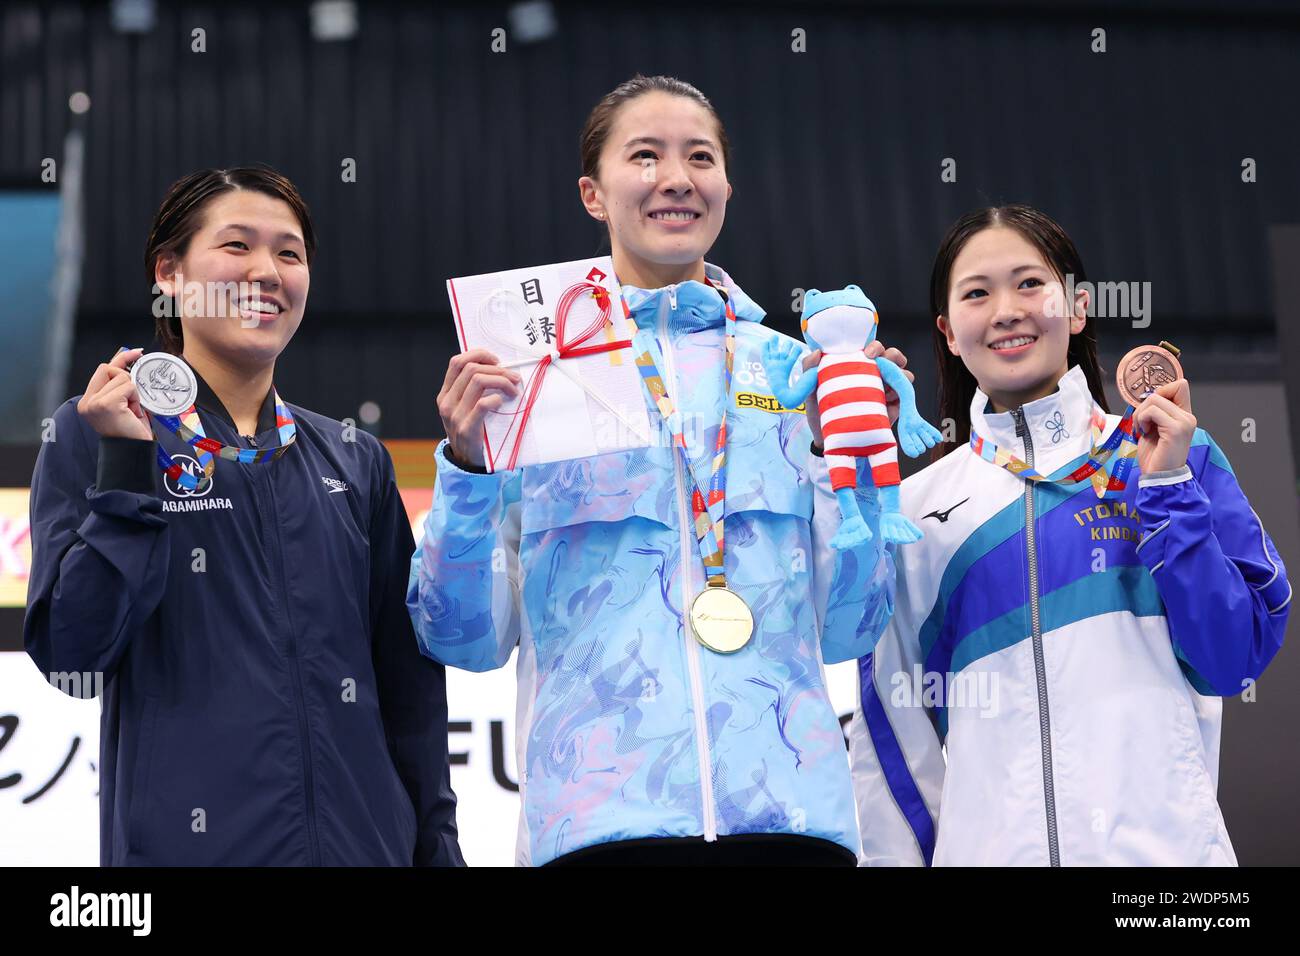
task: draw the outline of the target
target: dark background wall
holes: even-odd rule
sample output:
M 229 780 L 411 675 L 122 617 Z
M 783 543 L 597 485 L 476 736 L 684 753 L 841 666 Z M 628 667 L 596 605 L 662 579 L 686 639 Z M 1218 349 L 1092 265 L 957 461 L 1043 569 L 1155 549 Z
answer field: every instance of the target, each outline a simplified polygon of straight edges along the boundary
M 1266 252 L 1267 225 L 1300 221 L 1299 134 L 1291 118 L 1300 54 L 1300 13 L 1274 2 L 1118 4 L 1005 3 L 632 5 L 556 3 L 558 33 L 546 42 L 490 53 L 491 29 L 508 25 L 505 5 L 362 4 L 358 36 L 342 44 L 312 41 L 306 3 L 269 4 L 159 4 L 157 26 L 145 36 L 114 32 L 107 3 L 6 4 L 0 19 L 0 179 L 37 182 L 42 157 L 59 157 L 71 91 L 87 91 L 87 248 L 70 391 L 119 343 L 141 343 L 152 329 L 141 258 L 148 223 L 167 184 L 196 167 L 263 160 L 284 170 L 308 196 L 322 237 L 306 323 L 279 372 L 284 395 L 340 418 L 371 398 L 385 411 L 380 430 L 388 437 L 426 436 L 439 430 L 432 398 L 454 343 L 442 280 L 452 276 L 587 255 L 602 249 L 602 236 L 577 202 L 577 134 L 587 111 L 604 92 L 636 71 L 674 73 L 699 85 L 719 108 L 735 148 L 729 221 L 712 255 L 789 331 L 794 288 L 863 284 L 883 312 L 882 336 L 927 354 L 926 280 L 939 237 L 956 215 L 980 203 L 1021 200 L 1046 208 L 1070 230 L 1094 279 L 1151 282 L 1155 320 L 1143 333 L 1113 319 L 1100 328 L 1105 351 L 1119 354 L 1136 341 L 1176 336 L 1195 351 L 1226 353 L 1253 374 L 1276 374 Z M 1241 182 L 1242 158 L 1257 160 L 1258 182 Z M 206 30 L 207 53 L 189 52 L 193 28 Z M 945 157 L 957 160 L 957 182 L 939 181 Z M 357 182 L 340 181 L 345 156 L 357 160 Z M 794 28 L 806 30 L 807 53 L 790 52 Z M 1090 52 L 1096 27 L 1106 29 L 1106 53 Z

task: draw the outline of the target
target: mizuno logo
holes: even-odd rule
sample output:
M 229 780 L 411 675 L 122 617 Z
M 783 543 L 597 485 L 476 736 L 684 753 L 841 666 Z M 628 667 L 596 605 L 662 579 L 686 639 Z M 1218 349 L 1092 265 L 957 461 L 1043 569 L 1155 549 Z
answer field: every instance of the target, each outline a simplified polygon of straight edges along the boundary
M 949 520 L 949 516 L 955 509 L 968 502 L 970 497 L 952 506 L 948 509 L 944 511 L 933 511 L 923 516 L 923 519 L 931 517 L 937 518 L 940 523 L 944 523 Z

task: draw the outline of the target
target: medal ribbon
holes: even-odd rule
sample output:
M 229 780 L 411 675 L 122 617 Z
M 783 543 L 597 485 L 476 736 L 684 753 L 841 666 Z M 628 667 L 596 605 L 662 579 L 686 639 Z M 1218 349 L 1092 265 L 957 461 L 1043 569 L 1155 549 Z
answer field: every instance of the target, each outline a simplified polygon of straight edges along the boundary
M 506 470 L 515 469 L 521 450 L 523 434 L 544 382 L 548 368 L 555 362 L 561 359 L 598 354 L 628 348 L 633 344 L 630 340 L 607 341 L 593 344 L 585 344 L 608 326 L 611 307 L 610 296 L 604 287 L 592 281 L 582 281 L 571 286 L 563 293 L 556 306 L 556 349 L 538 360 L 525 385 L 523 398 L 502 440 L 503 447 L 510 447 Z M 567 336 L 567 320 L 569 311 L 580 295 L 591 294 L 599 309 L 594 320 L 570 340 Z M 508 444 L 513 431 L 513 445 Z
M 724 556 L 724 531 L 726 468 L 726 418 L 731 399 L 732 377 L 736 338 L 736 318 L 731 303 L 723 295 L 726 313 L 725 352 L 725 390 L 722 418 L 719 425 L 706 493 L 702 489 L 696 469 L 687 450 L 680 414 L 667 392 L 659 366 L 664 359 L 659 345 L 651 330 L 639 330 L 634 339 L 641 350 L 635 361 L 652 402 L 664 418 L 693 486 L 691 496 L 695 533 L 709 583 L 725 585 Z M 630 318 L 630 311 L 624 299 L 624 314 Z
M 195 448 L 198 462 L 203 468 L 203 477 L 199 480 L 186 473 L 159 444 L 157 451 L 157 459 L 160 467 L 170 478 L 181 486 L 192 491 L 202 490 L 209 482 L 215 467 L 215 457 L 247 464 L 262 463 L 276 460 L 292 446 L 296 439 L 296 425 L 288 406 L 283 403 L 277 391 L 272 387 L 273 398 L 280 443 L 276 448 L 242 448 L 226 444 L 207 438 L 194 404 L 179 416 L 153 415 L 162 426 Z
M 1091 418 L 1092 448 L 1088 462 L 1067 475 L 1053 479 L 1038 472 L 1021 459 L 971 431 L 970 448 L 983 459 L 1006 469 L 1013 474 L 1030 481 L 1045 481 L 1062 484 L 1077 484 L 1089 478 L 1098 499 L 1110 491 L 1119 491 L 1125 488 L 1137 449 L 1137 435 L 1133 420 L 1134 406 L 1128 406 L 1119 424 L 1103 445 L 1097 446 L 1106 422 L 1106 416 L 1099 404 L 1094 401 Z M 1108 475 L 1106 467 L 1108 461 L 1111 467 Z

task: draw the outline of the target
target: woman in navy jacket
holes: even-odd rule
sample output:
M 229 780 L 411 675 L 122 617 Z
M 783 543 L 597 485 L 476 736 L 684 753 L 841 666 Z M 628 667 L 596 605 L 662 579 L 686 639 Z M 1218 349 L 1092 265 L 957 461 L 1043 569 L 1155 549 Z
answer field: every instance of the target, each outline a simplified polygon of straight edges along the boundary
M 142 409 L 128 369 L 141 350 L 124 350 L 96 370 L 83 395 L 61 406 L 33 476 L 31 506 L 33 557 L 25 632 L 26 649 L 48 680 L 67 687 L 61 675 L 76 673 L 102 683 L 100 790 L 102 864 L 351 865 L 460 864 L 447 759 L 444 669 L 420 654 L 404 604 L 407 567 L 414 545 L 388 453 L 374 437 L 280 400 L 272 384 L 275 362 L 303 319 L 315 242 L 309 214 L 292 182 L 264 167 L 195 172 L 174 184 L 158 212 L 145 254 L 149 278 L 162 293 L 158 333 L 164 350 L 182 356 L 197 378 L 198 396 L 182 423 L 229 448 L 289 447 L 272 460 L 252 464 L 212 457 Z

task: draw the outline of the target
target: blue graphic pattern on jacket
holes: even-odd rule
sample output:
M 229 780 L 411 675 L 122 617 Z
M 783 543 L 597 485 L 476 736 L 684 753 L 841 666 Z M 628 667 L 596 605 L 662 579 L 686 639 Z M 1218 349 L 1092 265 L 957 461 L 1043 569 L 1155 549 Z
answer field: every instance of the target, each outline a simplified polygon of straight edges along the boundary
M 877 540 L 852 551 L 834 552 L 826 546 L 839 520 L 823 461 L 810 453 L 805 415 L 740 405 L 734 395 L 728 418 L 726 580 L 752 608 L 757 628 L 751 644 L 735 655 L 717 655 L 699 646 L 683 627 L 683 607 L 705 584 L 695 537 L 682 521 L 686 506 L 674 453 L 656 409 L 648 405 L 657 430 L 651 447 L 491 475 L 469 474 L 450 463 L 440 447 L 437 486 L 423 541 L 413 557 L 408 602 L 423 651 L 440 662 L 473 670 L 501 667 L 519 644 L 520 712 L 517 746 L 526 835 L 519 858 L 538 864 L 589 845 L 635 838 L 797 832 L 857 851 L 859 843 L 842 731 L 823 685 L 822 666 L 869 652 L 892 612 L 893 562 Z M 687 282 L 657 290 L 624 289 L 637 327 L 654 332 L 672 368 L 665 381 L 681 410 L 691 457 L 710 454 L 722 406 L 723 302 L 715 288 Z M 761 346 L 778 334 L 762 326 L 763 312 L 719 270 L 709 266 L 710 278 L 727 290 L 739 321 L 734 392 L 772 394 L 761 365 Z M 858 493 L 864 515 L 877 522 L 876 492 L 865 476 Z

